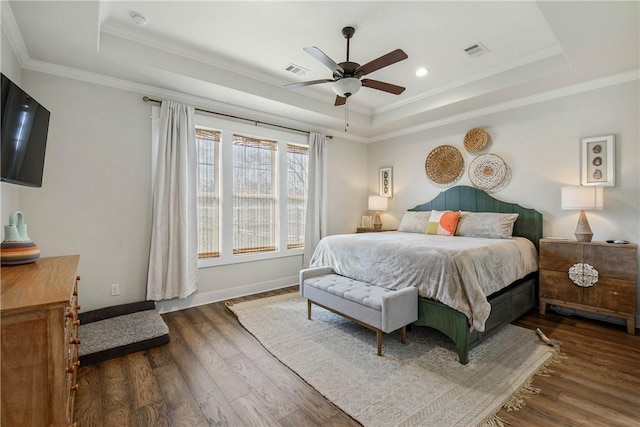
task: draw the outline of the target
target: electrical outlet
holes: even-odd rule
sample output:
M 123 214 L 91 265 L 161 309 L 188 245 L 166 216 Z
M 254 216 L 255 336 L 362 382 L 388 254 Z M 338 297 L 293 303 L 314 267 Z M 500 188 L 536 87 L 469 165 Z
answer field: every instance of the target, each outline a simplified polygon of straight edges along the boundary
M 120 285 L 118 284 L 112 284 L 111 287 L 111 296 L 116 296 L 120 295 Z

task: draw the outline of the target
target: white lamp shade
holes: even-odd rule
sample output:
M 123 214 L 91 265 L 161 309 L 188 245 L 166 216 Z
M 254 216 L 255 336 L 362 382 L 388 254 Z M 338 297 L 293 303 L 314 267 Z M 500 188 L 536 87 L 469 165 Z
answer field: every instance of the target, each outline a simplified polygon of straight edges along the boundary
M 352 77 L 346 77 L 348 78 L 343 78 L 333 83 L 332 87 L 334 92 L 338 95 L 342 97 L 347 97 L 352 95 L 356 93 L 360 90 L 362 84 L 360 80 L 356 78 Z
M 382 196 L 376 195 L 371 195 L 373 196 L 369 196 L 368 203 L 368 209 L 374 211 L 372 210 L 379 211 L 383 211 L 387 209 L 387 206 L 388 198 Z
M 561 209 L 566 210 L 570 209 L 583 210 L 603 210 L 603 187 L 597 186 L 566 186 L 561 188 Z

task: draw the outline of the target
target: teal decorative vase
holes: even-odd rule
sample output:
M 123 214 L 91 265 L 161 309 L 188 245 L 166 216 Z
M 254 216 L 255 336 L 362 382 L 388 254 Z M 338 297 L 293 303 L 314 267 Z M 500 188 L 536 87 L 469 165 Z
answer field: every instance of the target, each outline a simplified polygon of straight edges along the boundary
M 4 226 L 5 235 L 5 239 L 0 245 L 0 265 L 17 265 L 35 262 L 40 256 L 40 249 L 29 238 L 27 234 L 27 226 L 24 222 L 24 215 L 19 211 L 10 214 L 9 224 Z

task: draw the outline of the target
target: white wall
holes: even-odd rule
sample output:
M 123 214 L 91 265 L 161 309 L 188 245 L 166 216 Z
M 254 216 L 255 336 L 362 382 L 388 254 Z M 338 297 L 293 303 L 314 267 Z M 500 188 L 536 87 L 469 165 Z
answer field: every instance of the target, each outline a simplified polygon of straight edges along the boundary
M 23 87 L 50 110 L 51 114 L 42 188 L 21 188 L 21 208 L 28 224 L 30 237 L 40 248 L 42 256 L 77 254 L 81 256 L 79 271 L 82 278 L 80 285 L 80 300 L 85 310 L 144 299 L 149 245 L 151 209 L 150 196 L 150 109 L 137 94 L 27 70 L 23 72 Z M 109 286 L 112 282 L 121 284 L 121 297 L 111 297 Z
M 19 86 L 22 84 L 21 67 L 16 57 L 13 52 L 3 28 L 0 35 L 1 41 L 1 47 L 0 68 L 3 74 Z M 0 219 L 0 225 L 8 224 L 8 220 L 10 213 L 20 209 L 20 186 L 2 182 L 0 185 L 1 198 Z M 2 228 L 2 238 L 4 238 L 4 228 Z
M 151 165 L 151 105 L 143 102 L 141 94 L 26 70 L 23 74 L 23 87 L 52 112 L 42 188 L 20 187 L 21 208 L 29 226 L 29 235 L 40 248 L 43 256 L 80 254 L 80 299 L 84 310 L 88 310 L 145 299 L 146 278 L 150 239 L 151 195 L 150 169 Z M 297 275 L 302 263 L 301 256 L 199 269 L 199 293 L 186 300 L 161 303 L 161 310 L 167 310 L 293 284 L 297 282 Z M 366 145 L 336 138 L 329 141 L 328 154 L 330 166 L 329 189 L 331 203 L 328 221 L 330 233 L 353 232 L 359 204 L 367 197 Z M 109 296 L 112 283 L 120 283 L 121 293 L 119 297 Z
M 369 192 L 367 176 L 367 145 L 342 139 L 337 135 L 329 142 L 328 159 L 328 197 L 329 201 L 328 234 L 354 233 L 357 227 L 362 213 L 363 206 L 366 207 Z
M 374 144 L 369 147 L 369 189 L 373 194 L 377 189 L 379 167 L 393 166 L 394 196 L 390 201 L 390 210 L 383 215 L 385 226 L 397 225 L 404 210 L 430 200 L 446 187 L 434 185 L 426 176 L 424 166 L 425 159 L 431 150 L 442 144 L 454 145 L 462 152 L 465 162 L 465 173 L 456 184 L 471 185 L 467 172 L 469 164 L 476 156 L 465 151 L 462 140 L 468 130 L 475 127 L 485 128 L 490 136 L 490 142 L 480 154 L 490 152 L 501 156 L 511 169 L 512 179 L 504 189 L 494 194 L 496 198 L 539 210 L 544 216 L 543 235 L 572 238 L 578 218 L 578 211 L 561 211 L 560 206 L 560 187 L 564 185 L 580 185 L 580 138 L 610 134 L 616 135 L 616 188 L 604 188 L 604 211 L 586 212 L 596 240 L 619 238 L 640 243 L 640 171 L 639 82 L 627 83 L 493 114 Z

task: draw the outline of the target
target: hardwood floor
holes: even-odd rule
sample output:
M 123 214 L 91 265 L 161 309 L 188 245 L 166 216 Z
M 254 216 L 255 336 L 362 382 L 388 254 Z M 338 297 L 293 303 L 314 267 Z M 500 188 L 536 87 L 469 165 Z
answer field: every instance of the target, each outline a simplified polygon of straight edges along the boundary
M 76 419 L 78 426 L 297 426 L 356 426 L 360 425 L 332 404 L 266 351 L 238 322 L 225 308 L 222 302 L 162 315 L 170 329 L 171 340 L 170 344 L 81 368 L 78 375 L 79 389 L 76 396 Z M 624 327 L 551 313 L 541 316 L 532 311 L 516 321 L 517 325 L 533 329 L 539 327 L 548 337 L 565 343 L 562 348 L 567 357 L 562 363 L 553 365 L 550 376 L 536 376 L 532 385 L 542 390 L 539 395 L 525 395 L 526 407 L 514 412 L 500 411 L 499 417 L 513 426 L 640 426 L 640 336 L 627 335 Z M 238 301 L 298 290 L 297 288 L 286 289 L 234 300 Z

